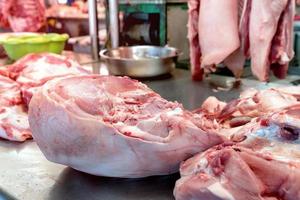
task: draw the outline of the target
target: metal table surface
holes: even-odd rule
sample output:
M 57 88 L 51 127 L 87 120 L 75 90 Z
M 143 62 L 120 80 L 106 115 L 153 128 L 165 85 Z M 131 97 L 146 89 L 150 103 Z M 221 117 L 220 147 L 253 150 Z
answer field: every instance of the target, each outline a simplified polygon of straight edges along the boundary
M 174 187 L 175 181 L 179 178 L 178 174 L 166 176 L 144 178 L 142 179 L 125 179 L 98 177 L 79 172 L 68 167 L 47 161 L 33 141 L 27 141 L 23 143 L 17 143 L 0 140 L 0 200 L 12 199 L 37 200 L 67 200 L 86 199 L 91 200 L 95 199 L 108 200 L 120 200 L 124 199 L 129 200 L 169 200 L 174 199 L 172 192 Z M 186 109 L 193 109 L 199 107 L 205 98 L 211 95 L 216 96 L 222 100 L 229 100 L 238 96 L 239 92 L 245 88 L 250 87 L 266 87 L 271 86 L 252 80 L 244 80 L 240 88 L 229 90 L 231 91 L 216 91 L 215 88 L 219 85 L 229 85 L 233 82 L 232 78 L 217 76 L 212 76 L 208 79 L 202 82 L 195 82 L 191 81 L 189 72 L 182 70 L 175 70 L 170 77 L 165 79 L 147 80 L 143 80 L 147 85 L 168 100 L 181 102 Z

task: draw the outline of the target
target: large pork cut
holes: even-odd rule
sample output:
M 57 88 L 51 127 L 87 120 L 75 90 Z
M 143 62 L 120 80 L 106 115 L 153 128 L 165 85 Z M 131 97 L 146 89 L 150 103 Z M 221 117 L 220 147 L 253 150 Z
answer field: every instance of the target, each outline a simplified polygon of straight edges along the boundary
M 75 61 L 66 57 L 55 54 L 49 53 L 42 53 L 38 54 L 29 54 L 25 56 L 13 64 L 9 66 L 4 70 L 0 71 L 3 74 L 9 77 L 14 80 L 21 85 L 22 96 L 25 103 L 27 106 L 34 92 L 42 85 L 48 81 L 54 78 L 63 76 L 83 74 L 88 74 L 89 72 L 84 69 Z
M 34 139 L 48 160 L 66 165 L 81 171 L 96 175 L 115 177 L 129 177 L 134 178 L 175 173 L 178 169 L 180 162 L 199 152 L 222 142 L 223 138 L 212 132 L 205 132 L 193 122 L 193 113 L 184 110 L 180 104 L 167 101 L 154 92 L 145 85 L 137 81 L 122 77 L 90 75 L 59 78 L 49 81 L 34 95 L 29 104 L 29 120 Z
M 232 138 L 232 142 L 239 142 L 238 144 L 226 143 L 213 148 L 188 160 L 182 164 L 180 170 L 182 178 L 177 181 L 174 193 L 176 200 L 195 200 L 199 199 L 222 200 L 271 200 L 295 200 L 300 199 L 300 195 L 299 191 L 300 185 L 300 141 L 299 137 L 300 129 L 300 104 L 288 107 L 282 110 L 257 119 L 246 125 L 235 134 Z
M 28 117 L 26 112 L 24 110 L 22 103 L 21 92 L 20 87 L 18 83 L 4 76 L 0 76 L 0 138 L 2 138 L 14 141 L 23 141 L 27 139 L 31 138 L 31 133 L 29 129 Z

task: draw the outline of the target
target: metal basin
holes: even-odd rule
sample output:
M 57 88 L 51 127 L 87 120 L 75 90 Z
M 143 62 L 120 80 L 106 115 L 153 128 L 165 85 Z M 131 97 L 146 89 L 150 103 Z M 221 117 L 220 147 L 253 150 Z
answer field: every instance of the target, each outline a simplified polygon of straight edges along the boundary
M 177 49 L 170 47 L 144 46 L 132 46 L 130 47 L 121 47 L 114 49 L 109 50 L 105 49 L 100 52 L 101 59 L 105 62 L 108 67 L 110 73 L 116 75 L 121 75 L 135 77 L 139 78 L 146 77 L 152 77 L 170 73 L 173 68 L 175 68 L 175 64 L 177 60 L 179 53 Z

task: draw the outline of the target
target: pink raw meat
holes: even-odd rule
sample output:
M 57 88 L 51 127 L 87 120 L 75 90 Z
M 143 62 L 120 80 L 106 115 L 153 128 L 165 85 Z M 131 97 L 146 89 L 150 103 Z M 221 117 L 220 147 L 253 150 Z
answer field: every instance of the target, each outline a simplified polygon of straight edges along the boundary
M 286 77 L 290 60 L 292 60 L 293 56 L 294 56 L 293 45 L 294 45 L 293 38 L 294 31 L 293 30 L 293 22 L 295 14 L 295 0 L 289 0 L 288 5 L 281 15 L 277 28 L 277 31 L 273 39 L 272 44 L 270 56 L 271 61 L 271 69 L 272 69 L 275 76 L 282 79 Z
M 8 140 L 17 141 L 23 141 L 32 138 L 29 128 L 28 118 L 27 114 L 23 109 L 20 87 L 18 83 L 4 76 L 0 76 L 0 137 Z
M 24 57 L 8 67 L 7 69 L 1 72 L 1 73 L 6 75 L 15 80 L 21 85 L 22 95 L 24 101 L 27 106 L 33 94 L 38 88 L 40 86 L 47 82 L 47 81 L 57 77 L 72 75 L 81 74 L 89 74 L 89 72 L 82 68 L 77 62 L 66 57 L 54 54 L 48 53 L 42 53 L 38 54 L 30 54 Z
M 9 106 L 18 105 L 22 103 L 22 100 L 20 90 L 20 85 L 16 82 L 6 77 L 0 75 L 0 106 Z
M 200 199 L 223 200 L 238 200 L 242 199 L 249 200 L 293 200 L 300 199 L 299 186 L 300 188 L 300 104 L 299 102 L 259 117 L 255 118 L 250 122 L 238 129 L 230 135 L 231 142 L 227 142 L 210 149 L 203 153 L 201 153 L 182 163 L 180 168 L 181 178 L 177 181 L 174 193 L 176 200 L 189 200 Z
M 201 0 L 200 6 L 199 17 L 199 29 L 198 27 L 199 34 L 199 38 L 201 53 L 202 53 L 201 64 L 202 67 L 209 71 L 213 70 L 212 66 L 213 66 L 222 62 L 232 53 L 239 48 L 240 44 L 239 36 L 238 23 L 238 0 L 228 0 L 224 1 L 214 0 Z
M 22 105 L 18 105 L 16 106 L 10 106 L 6 107 L 4 106 L 0 106 L 0 137 L 11 141 L 16 141 L 21 142 L 32 138 L 32 136 L 29 125 L 28 120 L 28 115 L 26 111 L 24 109 Z
M 39 31 L 42 27 L 46 25 L 45 4 L 43 0 L 0 0 L 0 25 L 5 27 L 9 27 L 15 32 L 35 32 Z
M 198 29 L 199 10 L 200 6 L 200 0 L 189 0 L 188 3 L 189 10 L 188 12 L 189 16 L 188 21 L 188 36 L 190 48 L 190 55 L 191 65 L 192 79 L 195 80 L 201 81 L 203 78 L 203 70 L 200 65 L 200 59 L 201 55 L 199 42 Z
M 271 51 L 272 41 L 275 35 L 280 17 L 288 5 L 289 0 L 275 0 L 277 1 L 269 0 L 263 0 L 265 1 L 257 0 L 252 0 L 250 19 L 249 29 L 250 37 L 250 44 L 251 64 L 251 68 L 254 75 L 261 81 L 268 81 L 269 78 L 270 62 L 269 56 Z
M 222 137 L 212 132 L 205 132 L 193 122 L 193 113 L 184 110 L 180 104 L 167 101 L 151 90 L 146 85 L 128 78 L 110 76 L 86 75 L 60 78 L 49 81 L 34 95 L 29 105 L 29 120 L 34 139 L 48 160 L 69 166 L 75 169 L 96 175 L 115 177 L 129 177 L 134 178 L 175 173 L 178 169 L 180 162 L 195 154 L 223 141 Z
M 257 153 L 250 149 L 237 145 L 230 146 L 223 145 L 211 149 L 188 160 L 182 164 L 180 170 L 182 178 L 177 181 L 174 191 L 175 200 L 194 200 L 196 199 L 217 200 L 293 200 L 300 199 L 300 194 L 298 190 L 300 186 L 300 166 L 299 157 L 294 157 L 294 155 L 284 155 L 284 157 L 290 157 L 290 160 L 277 159 L 276 155 L 273 158 L 272 153 L 268 154 Z

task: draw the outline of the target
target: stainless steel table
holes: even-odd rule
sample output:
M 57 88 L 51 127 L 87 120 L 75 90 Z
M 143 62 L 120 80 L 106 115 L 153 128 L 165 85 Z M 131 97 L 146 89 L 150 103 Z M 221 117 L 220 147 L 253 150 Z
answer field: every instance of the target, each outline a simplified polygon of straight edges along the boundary
M 179 178 L 178 174 L 168 176 L 152 177 L 141 179 L 123 179 L 98 177 L 79 172 L 68 167 L 53 163 L 46 160 L 36 145 L 33 141 L 29 141 L 22 143 L 16 143 L 0 140 L 0 200 L 13 199 L 36 200 L 79 200 L 84 199 L 91 200 L 95 199 L 108 200 L 169 200 L 174 199 L 172 192 L 174 187 L 175 181 Z M 147 85 L 168 100 L 181 102 L 187 109 L 194 109 L 201 105 L 204 99 L 211 95 L 216 96 L 222 100 L 229 100 L 238 96 L 239 92 L 245 88 L 250 87 L 263 87 L 276 86 L 276 84 L 269 84 L 259 83 L 254 80 L 244 80 L 241 87 L 227 91 L 221 91 L 215 90 L 218 88 L 224 90 L 228 89 L 219 86 L 230 85 L 235 81 L 231 78 L 213 75 L 208 79 L 203 82 L 194 82 L 190 80 L 190 75 L 188 71 L 180 70 L 175 70 L 170 77 L 156 78 L 156 80 L 143 80 Z

